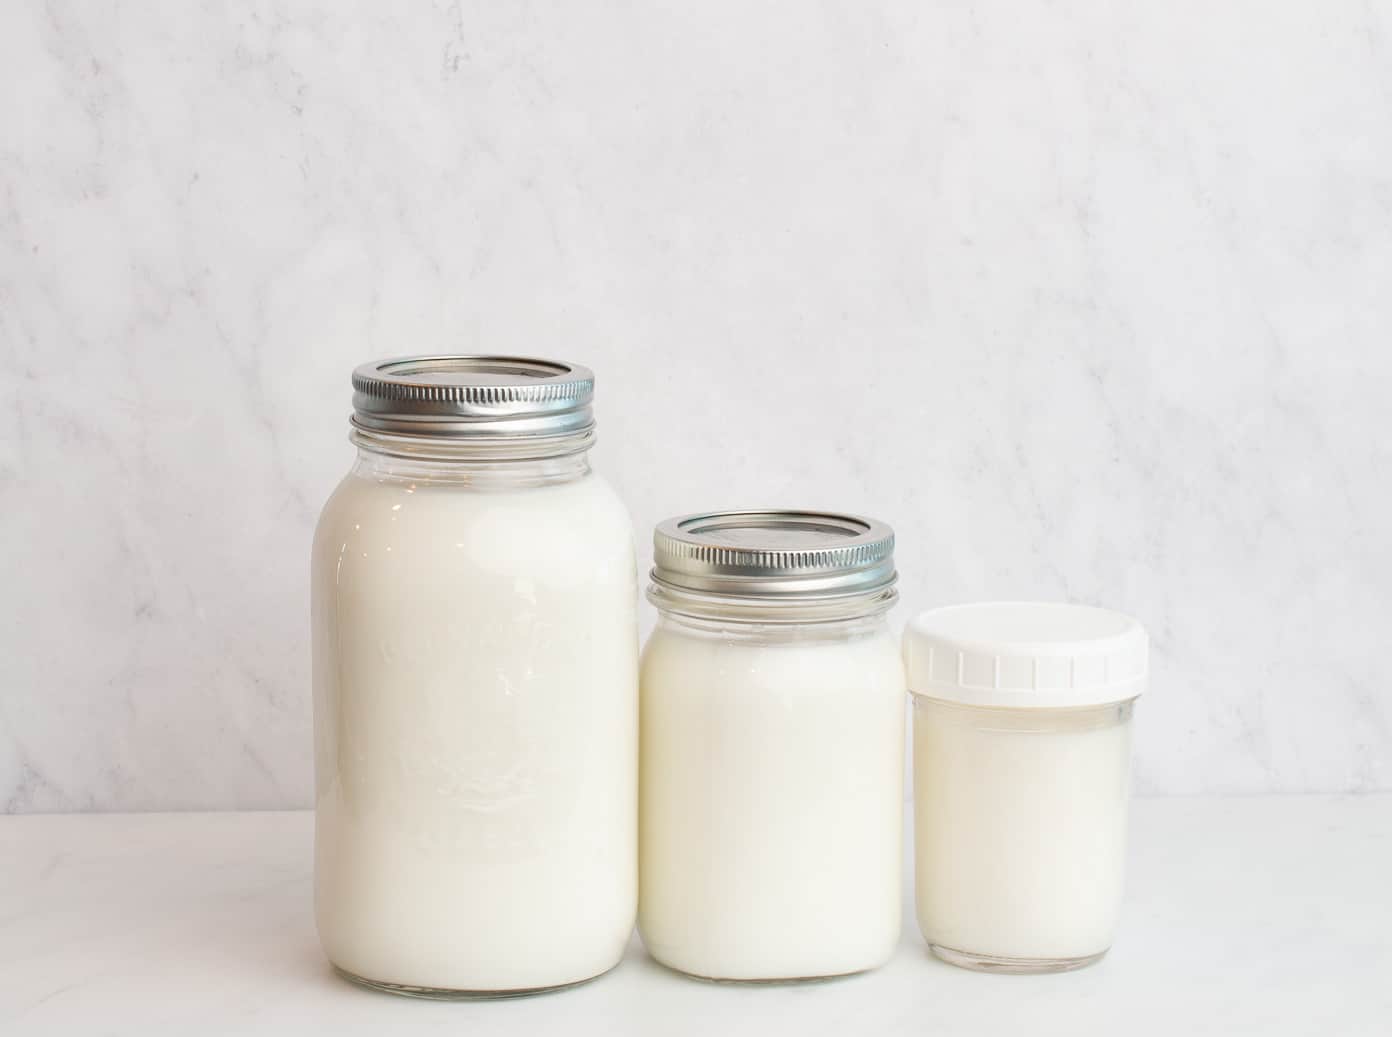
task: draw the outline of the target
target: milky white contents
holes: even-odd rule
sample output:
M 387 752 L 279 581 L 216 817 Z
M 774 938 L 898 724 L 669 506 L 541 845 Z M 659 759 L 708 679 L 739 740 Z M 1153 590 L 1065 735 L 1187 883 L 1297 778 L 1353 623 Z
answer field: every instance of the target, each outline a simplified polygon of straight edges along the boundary
M 971 955 L 1017 959 L 1077 959 L 1099 954 L 1110 947 L 1122 896 L 1128 795 L 1130 703 L 1065 710 L 981 708 L 917 698 L 914 713 L 914 785 L 917 913 L 923 935 L 930 944 Z
M 505 991 L 565 984 L 599 975 L 617 963 L 630 934 L 636 907 L 637 638 L 632 531 L 623 508 L 608 486 L 593 474 L 551 486 L 468 488 L 358 472 L 344 480 L 324 510 L 316 537 L 312 567 L 317 768 L 316 905 L 320 936 L 330 960 L 346 971 L 375 982 L 457 990 Z
M 642 671 L 642 771 L 640 932 L 651 955 L 671 967 L 699 976 L 726 979 L 783 979 L 843 974 L 877 967 L 891 955 L 899 934 L 901 905 L 904 687 L 899 651 L 880 620 L 872 620 L 870 632 L 844 640 L 805 628 L 763 641 L 737 632 L 702 632 L 665 618 L 646 645 Z

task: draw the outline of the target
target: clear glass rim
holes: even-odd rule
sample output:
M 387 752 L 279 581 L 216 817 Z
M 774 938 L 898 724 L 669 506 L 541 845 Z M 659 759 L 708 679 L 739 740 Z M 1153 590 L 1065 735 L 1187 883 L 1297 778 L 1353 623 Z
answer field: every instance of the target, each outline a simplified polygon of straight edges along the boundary
M 831 595 L 738 596 L 688 590 L 653 579 L 646 591 L 647 598 L 661 613 L 703 620 L 715 620 L 756 625 L 800 625 L 835 622 L 883 615 L 896 604 L 899 595 L 893 584 L 868 591 Z
M 408 460 L 468 464 L 542 460 L 567 457 L 586 452 L 593 447 L 597 437 L 593 424 L 581 429 L 559 434 L 494 435 L 446 437 L 425 435 L 416 436 L 364 427 L 353 418 L 350 422 L 349 440 L 356 446 L 371 453 Z
M 1140 694 L 1105 702 L 1067 705 L 993 705 L 971 703 L 938 698 L 910 691 L 909 694 L 916 708 L 926 707 L 943 709 L 949 711 L 968 713 L 1044 715 L 1054 716 L 1079 715 L 1095 712 L 1122 709 L 1124 719 L 1129 719 Z

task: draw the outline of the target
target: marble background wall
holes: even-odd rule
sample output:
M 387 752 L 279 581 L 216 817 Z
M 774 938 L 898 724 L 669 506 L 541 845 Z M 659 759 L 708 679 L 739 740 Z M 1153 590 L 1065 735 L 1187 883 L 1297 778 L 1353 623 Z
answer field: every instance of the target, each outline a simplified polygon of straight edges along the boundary
M 850 2 L 804 3 L 89 3 L 14 0 L 0 9 L 0 807 L 10 811 L 297 807 L 310 798 L 306 555 L 318 506 L 346 467 L 350 367 L 375 356 L 447 349 L 551 354 L 587 362 L 599 372 L 600 467 L 625 493 L 640 533 L 675 511 L 745 502 L 804 503 L 883 516 L 900 531 L 904 616 L 929 605 L 992 597 L 1062 598 L 1111 605 L 1143 617 L 1154 637 L 1153 691 L 1139 713 L 1137 784 L 1142 793 L 1368 790 L 1392 788 L 1392 5 L 1375 3 Z

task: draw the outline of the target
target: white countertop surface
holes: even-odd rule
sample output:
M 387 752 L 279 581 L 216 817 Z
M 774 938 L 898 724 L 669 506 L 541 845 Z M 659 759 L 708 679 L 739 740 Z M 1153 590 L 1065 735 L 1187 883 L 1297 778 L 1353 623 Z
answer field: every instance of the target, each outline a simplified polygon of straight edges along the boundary
M 620 968 L 590 985 L 556 994 L 511 1001 L 458 1003 L 416 1001 L 362 990 L 334 977 L 318 950 L 311 912 L 311 815 L 304 813 L 0 816 L 0 1034 L 367 1034 L 396 1033 L 673 1035 L 694 1034 L 1147 1034 L 1238 1033 L 1348 1035 L 1392 1033 L 1392 796 L 1140 800 L 1135 804 L 1128 900 L 1117 944 L 1101 964 L 1076 973 L 1035 977 L 981 975 L 942 965 L 927 955 L 908 911 L 897 958 L 876 973 L 823 983 L 757 988 L 699 983 L 668 972 L 647 958 L 636 938 Z

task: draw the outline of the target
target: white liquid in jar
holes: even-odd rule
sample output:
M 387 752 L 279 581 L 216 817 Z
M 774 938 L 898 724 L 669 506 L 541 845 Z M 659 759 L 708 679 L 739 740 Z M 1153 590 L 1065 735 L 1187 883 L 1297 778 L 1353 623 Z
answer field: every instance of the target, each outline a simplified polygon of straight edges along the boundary
M 690 631 L 664 620 L 647 644 L 643 658 L 641 864 L 640 932 L 651 955 L 672 968 L 707 978 L 747 980 L 802 978 L 850 973 L 876 967 L 889 958 L 897 942 L 901 915 L 904 682 L 897 644 L 884 629 L 848 640 L 778 640 L 767 644 Z
M 932 945 L 968 955 L 1027 960 L 1073 960 L 1101 954 L 1110 947 L 1123 893 L 1129 774 L 1130 702 L 1068 710 L 978 708 L 917 698 L 914 717 L 914 763 L 917 913 L 923 936 Z
M 636 907 L 637 646 L 635 574 L 631 527 L 617 496 L 593 474 L 554 485 L 481 489 L 354 474 L 345 479 L 326 506 L 316 536 L 312 566 L 317 775 L 316 908 L 321 940 L 334 965 L 373 982 L 450 990 L 507 991 L 560 985 L 594 977 L 618 963 L 630 934 Z

